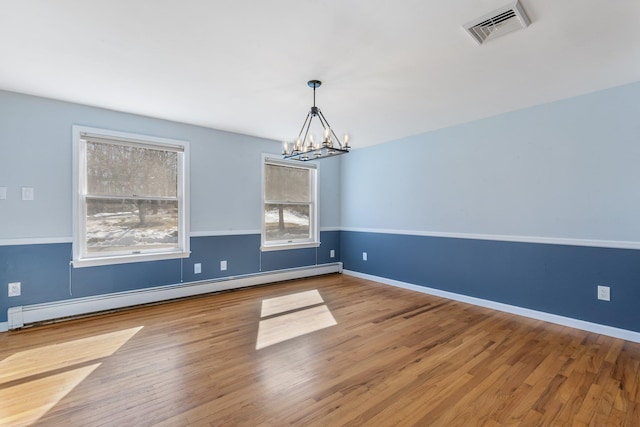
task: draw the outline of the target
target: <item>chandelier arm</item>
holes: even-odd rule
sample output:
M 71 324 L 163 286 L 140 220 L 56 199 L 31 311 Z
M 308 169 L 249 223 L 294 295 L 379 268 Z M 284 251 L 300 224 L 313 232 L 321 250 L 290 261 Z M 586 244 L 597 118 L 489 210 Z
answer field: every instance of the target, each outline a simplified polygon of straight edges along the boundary
M 299 133 L 298 138 L 300 138 L 305 128 L 305 126 L 307 126 L 307 130 L 308 132 L 308 127 L 307 123 L 308 121 L 310 125 L 310 122 L 311 112 L 309 112 L 306 117 L 301 129 Z M 301 140 L 301 142 L 304 142 L 304 140 Z M 306 135 L 305 133 L 305 137 L 306 139 Z
M 342 144 L 340 140 L 336 134 L 335 133 L 333 129 L 330 125 L 328 121 L 320 110 L 318 110 L 318 114 L 321 122 L 325 128 L 329 128 L 332 134 L 338 143 L 339 147 L 342 148 Z

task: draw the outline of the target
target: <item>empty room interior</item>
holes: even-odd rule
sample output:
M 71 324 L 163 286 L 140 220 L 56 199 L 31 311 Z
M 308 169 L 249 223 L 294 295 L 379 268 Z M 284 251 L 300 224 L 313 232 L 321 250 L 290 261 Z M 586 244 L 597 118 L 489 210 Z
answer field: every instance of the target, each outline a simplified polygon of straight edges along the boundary
M 1 3 L 0 34 L 0 426 L 640 426 L 640 10 L 637 0 L 598 1 L 398 0 L 150 1 L 27 0 Z

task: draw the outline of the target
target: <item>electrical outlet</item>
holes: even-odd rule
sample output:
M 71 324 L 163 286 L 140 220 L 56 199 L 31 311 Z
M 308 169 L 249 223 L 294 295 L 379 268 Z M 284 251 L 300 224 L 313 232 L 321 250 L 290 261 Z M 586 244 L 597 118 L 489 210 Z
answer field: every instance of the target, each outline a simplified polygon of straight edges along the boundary
M 609 301 L 610 301 L 610 287 L 608 286 L 597 286 L 597 296 L 598 300 Z
M 331 249 L 333 250 L 330 250 L 330 258 L 334 258 L 335 256 L 335 250 Z
M 363 252 L 362 255 L 362 257 L 363 261 L 367 261 L 367 252 Z
M 21 294 L 21 282 L 14 282 L 8 284 L 8 296 L 11 297 L 20 296 Z
M 226 271 L 227 269 L 227 262 L 226 260 L 222 260 L 221 262 L 220 260 L 220 270 L 222 271 Z
M 195 263 L 194 266 L 194 274 L 200 274 L 202 270 L 201 269 L 201 263 Z

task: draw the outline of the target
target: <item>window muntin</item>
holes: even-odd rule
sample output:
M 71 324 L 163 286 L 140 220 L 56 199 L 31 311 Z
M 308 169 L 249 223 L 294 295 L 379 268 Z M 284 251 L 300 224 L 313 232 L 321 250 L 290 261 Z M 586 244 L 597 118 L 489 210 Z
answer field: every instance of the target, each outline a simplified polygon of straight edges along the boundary
M 316 180 L 317 168 L 315 164 L 311 165 L 300 165 L 265 157 L 264 163 L 263 176 L 262 250 L 290 249 L 301 247 L 315 247 L 319 245 L 319 239 L 317 223 L 317 195 Z
M 185 142 L 169 140 L 74 127 L 74 138 L 77 170 L 75 174 L 77 191 L 74 234 L 74 266 L 84 266 L 183 257 L 188 256 L 189 245 L 187 221 L 186 160 L 188 146 Z

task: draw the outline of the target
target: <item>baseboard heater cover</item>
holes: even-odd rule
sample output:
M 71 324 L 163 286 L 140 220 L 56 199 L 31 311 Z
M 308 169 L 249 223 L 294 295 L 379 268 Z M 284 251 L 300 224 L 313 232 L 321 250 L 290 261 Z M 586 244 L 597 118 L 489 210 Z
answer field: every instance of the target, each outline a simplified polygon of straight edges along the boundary
M 11 307 L 8 310 L 8 330 L 17 329 L 29 324 L 88 314 L 98 312 L 198 295 L 264 284 L 334 273 L 341 273 L 343 267 L 341 262 L 266 272 L 186 283 L 162 286 L 122 292 L 31 305 Z

